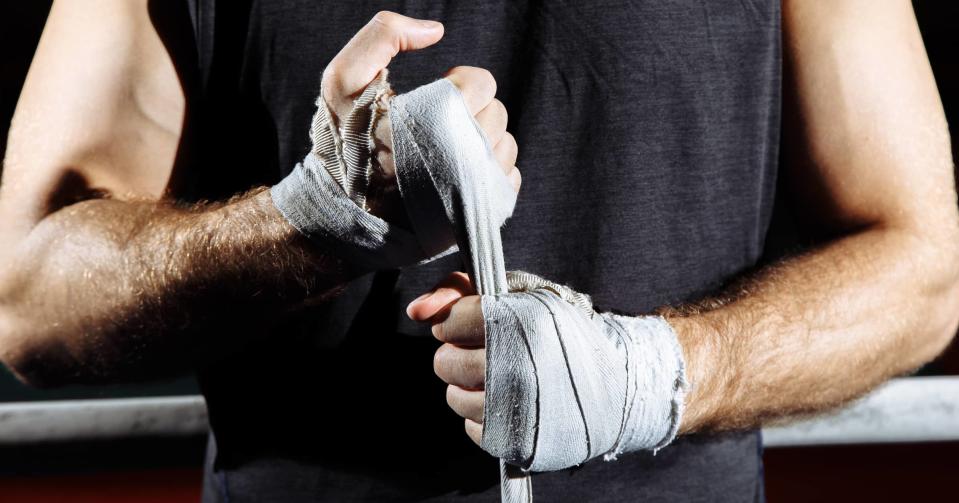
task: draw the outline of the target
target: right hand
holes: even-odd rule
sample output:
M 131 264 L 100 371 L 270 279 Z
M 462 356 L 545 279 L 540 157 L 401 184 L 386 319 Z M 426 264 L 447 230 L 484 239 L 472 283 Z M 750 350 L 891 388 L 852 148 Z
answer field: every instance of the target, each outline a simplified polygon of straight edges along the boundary
M 345 117 L 351 109 L 353 101 L 391 61 L 400 52 L 418 50 L 435 44 L 443 37 L 443 25 L 435 21 L 421 20 L 386 11 L 376 14 L 343 48 L 324 70 L 322 83 L 323 97 L 335 117 Z M 518 192 L 521 181 L 520 172 L 516 169 L 517 145 L 512 135 L 506 131 L 508 117 L 504 105 L 495 98 L 496 83 L 489 71 L 480 68 L 461 66 L 449 70 L 445 75 L 460 91 L 469 109 L 484 132 L 502 169 Z M 368 205 L 372 213 L 389 221 L 405 221 L 405 211 L 396 188 L 394 164 L 392 157 L 392 138 L 388 115 L 380 119 L 374 132 L 374 140 L 378 148 L 374 151 L 380 171 L 372 173 L 368 195 Z

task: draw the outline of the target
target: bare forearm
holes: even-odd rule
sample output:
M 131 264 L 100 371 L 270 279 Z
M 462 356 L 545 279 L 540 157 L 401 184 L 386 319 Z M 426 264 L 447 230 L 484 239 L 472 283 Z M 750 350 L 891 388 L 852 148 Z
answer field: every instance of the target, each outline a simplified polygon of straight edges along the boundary
M 224 204 L 183 209 L 155 203 L 90 200 L 64 208 L 41 221 L 19 245 L 3 277 L 2 299 L 3 338 L 19 340 L 4 344 L 4 359 L 27 379 L 42 384 L 55 384 L 59 379 L 96 380 L 138 377 L 184 367 L 220 334 L 222 343 L 231 344 L 252 326 L 263 326 L 304 299 L 328 292 L 343 282 L 347 274 L 340 262 L 320 254 L 293 229 L 273 207 L 268 192 L 262 189 Z
M 766 419 L 810 412 L 834 406 L 862 394 L 889 377 L 911 370 L 936 356 L 950 340 L 956 328 L 955 300 L 957 295 L 955 260 L 949 253 L 953 249 L 902 231 L 880 229 L 864 231 L 834 242 L 822 248 L 765 269 L 732 289 L 729 296 L 667 313 L 685 349 L 692 386 L 683 431 L 726 429 L 756 426 Z

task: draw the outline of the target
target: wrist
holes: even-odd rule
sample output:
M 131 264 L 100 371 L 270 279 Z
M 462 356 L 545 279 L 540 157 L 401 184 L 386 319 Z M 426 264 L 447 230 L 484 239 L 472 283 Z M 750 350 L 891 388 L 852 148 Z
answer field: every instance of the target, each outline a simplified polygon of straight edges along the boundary
M 269 188 L 259 187 L 213 211 L 211 225 L 213 234 L 230 228 L 229 237 L 213 252 L 220 254 L 227 252 L 231 256 L 260 256 L 285 273 L 276 275 L 275 279 L 284 285 L 280 288 L 291 298 L 312 296 L 333 289 L 363 274 L 341 257 L 308 238 L 293 226 L 275 206 Z M 229 250 L 224 249 L 229 242 Z M 231 222 L 225 227 L 224 222 Z
M 687 434 L 710 429 L 719 415 L 725 396 L 726 366 L 722 364 L 722 353 L 715 342 L 717 338 L 710 336 L 711 329 L 705 328 L 694 316 L 684 316 L 677 313 L 667 313 L 663 315 L 672 326 L 677 335 L 685 359 L 688 387 L 684 412 L 679 430 L 679 434 Z

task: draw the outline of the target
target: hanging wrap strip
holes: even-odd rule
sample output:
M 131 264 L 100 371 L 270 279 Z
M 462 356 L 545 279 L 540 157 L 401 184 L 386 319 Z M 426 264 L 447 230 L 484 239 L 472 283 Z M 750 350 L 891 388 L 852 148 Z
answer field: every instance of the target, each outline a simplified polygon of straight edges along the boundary
M 442 79 L 394 98 L 390 105 L 390 112 L 397 180 L 408 214 L 425 249 L 432 250 L 439 248 L 452 231 L 466 265 L 467 271 L 479 295 L 495 295 L 507 293 L 508 287 L 500 233 L 500 227 L 511 214 L 515 201 L 515 193 L 495 158 L 482 130 L 472 117 L 460 93 L 450 81 Z M 520 503 L 533 501 L 530 476 L 500 460 L 502 502 L 507 503 Z
M 302 233 L 335 249 L 359 266 L 373 270 L 414 264 L 447 252 L 454 243 L 459 247 L 473 284 L 482 298 L 487 350 L 486 393 L 482 447 L 501 460 L 502 500 L 509 503 L 531 502 L 532 492 L 528 471 L 554 470 L 573 466 L 602 455 L 608 460 L 623 452 L 661 448 L 674 438 L 680 423 L 686 382 L 681 348 L 670 325 L 660 317 L 629 317 L 595 312 L 589 297 L 529 273 L 506 273 L 499 229 L 511 214 L 516 196 L 482 132 L 455 86 L 445 78 L 388 101 L 398 186 L 413 229 L 408 230 L 385 222 L 363 210 L 373 147 L 369 135 L 382 111 L 378 99 L 388 88 L 382 75 L 359 98 L 348 123 L 357 134 L 333 127 L 326 107 L 321 102 L 314 125 L 314 148 L 301 165 L 271 191 L 276 208 Z M 348 157 L 350 142 L 368 150 Z M 364 106 L 373 110 L 369 115 L 356 110 Z
M 452 230 L 482 304 L 486 333 L 487 363 L 482 448 L 501 460 L 502 499 L 508 503 L 532 501 L 531 483 L 526 471 L 556 470 L 573 466 L 602 455 L 609 461 L 622 452 L 661 448 L 673 440 L 679 427 L 686 385 L 682 350 L 670 325 L 660 317 L 629 317 L 595 312 L 588 296 L 525 272 L 506 273 L 499 230 L 513 206 L 513 193 L 478 125 L 473 119 L 457 89 L 445 79 L 396 97 L 389 106 L 399 187 L 422 248 L 435 251 Z

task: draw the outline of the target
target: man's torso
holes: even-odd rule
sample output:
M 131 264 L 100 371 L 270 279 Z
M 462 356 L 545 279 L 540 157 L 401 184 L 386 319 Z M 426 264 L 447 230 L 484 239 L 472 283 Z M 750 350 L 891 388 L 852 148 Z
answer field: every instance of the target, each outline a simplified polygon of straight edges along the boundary
M 192 184 L 195 197 L 223 197 L 257 184 L 275 183 L 307 153 L 309 124 L 323 68 L 355 31 L 381 9 L 445 22 L 446 36 L 435 48 L 400 56 L 391 66 L 391 80 L 399 93 L 435 79 L 451 66 L 470 65 L 491 69 L 521 151 L 517 163 L 525 179 L 515 212 L 502 233 L 507 267 L 531 271 L 590 294 L 601 308 L 638 313 L 704 296 L 761 259 L 775 194 L 779 135 L 780 63 L 779 3 L 674 1 L 550 2 L 528 1 L 416 2 L 196 1 L 198 55 L 206 86 L 202 102 L 201 153 Z M 426 328 L 406 320 L 403 307 L 460 264 L 455 255 L 425 266 L 362 278 L 331 304 L 311 310 L 201 373 L 219 456 L 208 499 L 227 489 L 232 501 L 420 500 L 495 501 L 498 496 L 496 463 L 465 438 L 461 420 L 445 408 L 443 384 L 432 373 L 433 342 Z M 751 501 L 761 490 L 761 467 L 756 433 L 685 437 L 656 455 L 640 453 L 533 478 L 536 496 L 547 501 Z

